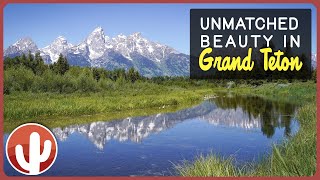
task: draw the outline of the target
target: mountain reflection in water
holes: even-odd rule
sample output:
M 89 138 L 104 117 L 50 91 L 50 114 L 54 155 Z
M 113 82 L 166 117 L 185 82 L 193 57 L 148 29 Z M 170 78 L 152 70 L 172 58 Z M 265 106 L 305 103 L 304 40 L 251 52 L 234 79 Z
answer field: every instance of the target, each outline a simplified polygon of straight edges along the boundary
M 149 136 L 153 134 L 165 131 L 184 121 L 196 118 L 209 123 L 213 126 L 218 126 L 230 128 L 237 128 L 241 131 L 261 131 L 266 137 L 271 138 L 274 134 L 276 128 L 284 128 L 284 135 L 287 136 L 291 134 L 291 123 L 292 117 L 295 113 L 297 107 L 288 103 L 271 101 L 255 96 L 223 95 L 205 101 L 199 105 L 186 109 L 172 113 L 166 113 L 140 117 L 130 117 L 120 120 L 116 120 L 103 122 L 103 121 L 77 125 L 73 125 L 61 128 L 55 128 L 52 130 L 55 136 L 62 142 L 66 140 L 71 134 L 76 132 L 85 136 L 98 148 L 102 150 L 107 142 L 111 140 L 116 140 L 120 142 L 131 140 L 130 141 L 138 143 Z
M 58 141 L 59 152 L 56 161 L 52 167 L 42 175 L 47 176 L 151 176 L 164 176 L 177 175 L 173 164 L 181 164 L 184 160 L 193 161 L 199 154 L 206 155 L 213 153 L 225 157 L 232 156 L 235 160 L 235 166 L 258 160 L 272 150 L 272 144 L 280 142 L 287 136 L 292 135 L 297 131 L 299 126 L 294 117 L 296 113 L 296 106 L 283 102 L 267 100 L 259 97 L 222 94 L 220 96 L 204 101 L 199 105 L 172 113 L 164 113 L 140 117 L 135 117 L 103 122 L 102 121 L 85 124 L 78 124 L 52 129 Z M 21 175 L 10 166 L 6 158 L 4 169 L 7 175 Z M 5 143 L 9 135 L 5 134 L 4 139 Z

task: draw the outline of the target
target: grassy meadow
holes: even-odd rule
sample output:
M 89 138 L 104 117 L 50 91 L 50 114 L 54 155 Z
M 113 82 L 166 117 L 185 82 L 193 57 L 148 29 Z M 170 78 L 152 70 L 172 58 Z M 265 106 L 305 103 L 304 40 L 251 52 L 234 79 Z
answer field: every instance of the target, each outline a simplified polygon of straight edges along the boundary
M 5 105 L 4 109 L 5 123 L 5 131 L 9 131 L 22 123 L 31 121 L 41 123 L 49 127 L 53 127 L 64 126 L 76 123 L 82 123 L 100 120 L 108 120 L 124 118 L 131 116 L 138 116 L 154 114 L 161 112 L 167 112 L 174 111 L 194 105 L 202 101 L 205 94 L 212 94 L 214 90 L 207 88 L 188 88 L 166 87 L 144 83 L 141 84 L 137 83 L 133 86 L 140 86 L 138 87 L 131 87 L 118 91 L 91 93 L 76 93 L 68 94 L 46 93 L 34 93 L 30 92 L 16 93 L 4 96 Z M 145 86 L 153 86 L 149 88 Z

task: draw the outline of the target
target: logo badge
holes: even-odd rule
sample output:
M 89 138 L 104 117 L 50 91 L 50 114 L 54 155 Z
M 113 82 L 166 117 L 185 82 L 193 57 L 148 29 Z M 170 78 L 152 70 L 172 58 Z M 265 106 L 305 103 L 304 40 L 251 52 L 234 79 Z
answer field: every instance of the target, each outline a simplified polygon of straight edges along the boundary
M 39 124 L 33 123 L 28 123 L 18 127 L 12 132 L 8 138 L 6 145 L 6 155 L 9 162 L 14 169 L 23 174 L 28 175 L 38 175 L 48 170 L 53 164 L 57 156 L 58 147 L 57 142 L 54 136 L 51 131 L 47 128 Z

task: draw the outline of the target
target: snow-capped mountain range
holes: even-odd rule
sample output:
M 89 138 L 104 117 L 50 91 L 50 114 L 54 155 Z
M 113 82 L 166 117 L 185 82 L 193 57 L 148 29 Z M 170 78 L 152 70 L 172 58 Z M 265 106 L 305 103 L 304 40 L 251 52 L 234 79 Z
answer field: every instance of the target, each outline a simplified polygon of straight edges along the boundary
M 80 43 L 76 45 L 69 43 L 65 37 L 59 36 L 49 45 L 43 48 L 39 48 L 32 40 L 31 38 L 22 38 L 12 45 L 5 49 L 4 54 L 5 57 L 14 57 L 29 52 L 34 53 L 39 52 L 47 64 L 56 62 L 61 52 L 68 60 L 71 65 L 83 66 L 100 67 L 108 69 L 122 68 L 127 69 L 133 67 L 139 71 L 143 76 L 161 76 L 165 75 L 172 76 L 184 76 L 189 74 L 189 56 L 179 52 L 169 46 L 154 42 L 147 39 L 142 36 L 141 33 L 136 33 L 126 36 L 121 34 L 115 37 L 110 37 L 105 35 L 104 31 L 101 27 L 97 27 Z

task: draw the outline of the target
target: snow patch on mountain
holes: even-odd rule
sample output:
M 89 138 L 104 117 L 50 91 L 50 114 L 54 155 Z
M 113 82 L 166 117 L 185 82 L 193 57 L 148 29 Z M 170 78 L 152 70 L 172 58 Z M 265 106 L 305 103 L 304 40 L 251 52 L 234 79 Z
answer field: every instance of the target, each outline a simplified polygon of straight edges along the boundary
M 39 50 L 37 46 L 33 41 L 31 38 L 27 37 L 26 38 L 22 38 L 20 39 L 15 43 L 9 46 L 4 52 L 4 56 L 8 57 L 12 57 L 19 56 L 23 54 L 26 54 L 30 52 L 33 53 Z
M 61 35 L 54 40 L 52 44 L 41 49 L 40 50 L 42 56 L 47 55 L 50 57 L 52 63 L 56 62 L 58 59 L 60 54 L 67 55 L 68 52 L 71 47 L 73 47 L 74 46 L 70 43 L 68 43 L 67 39 Z
M 98 27 L 89 35 L 85 41 L 86 44 L 88 48 L 89 52 L 89 56 L 91 60 L 96 59 L 100 57 L 104 54 L 106 47 L 106 42 L 105 40 L 109 38 L 105 36 L 104 33 L 103 29 L 100 27 Z
M 311 59 L 311 63 L 313 69 L 314 67 L 314 70 L 317 66 L 317 54 L 313 53 L 315 54 L 312 54 Z

